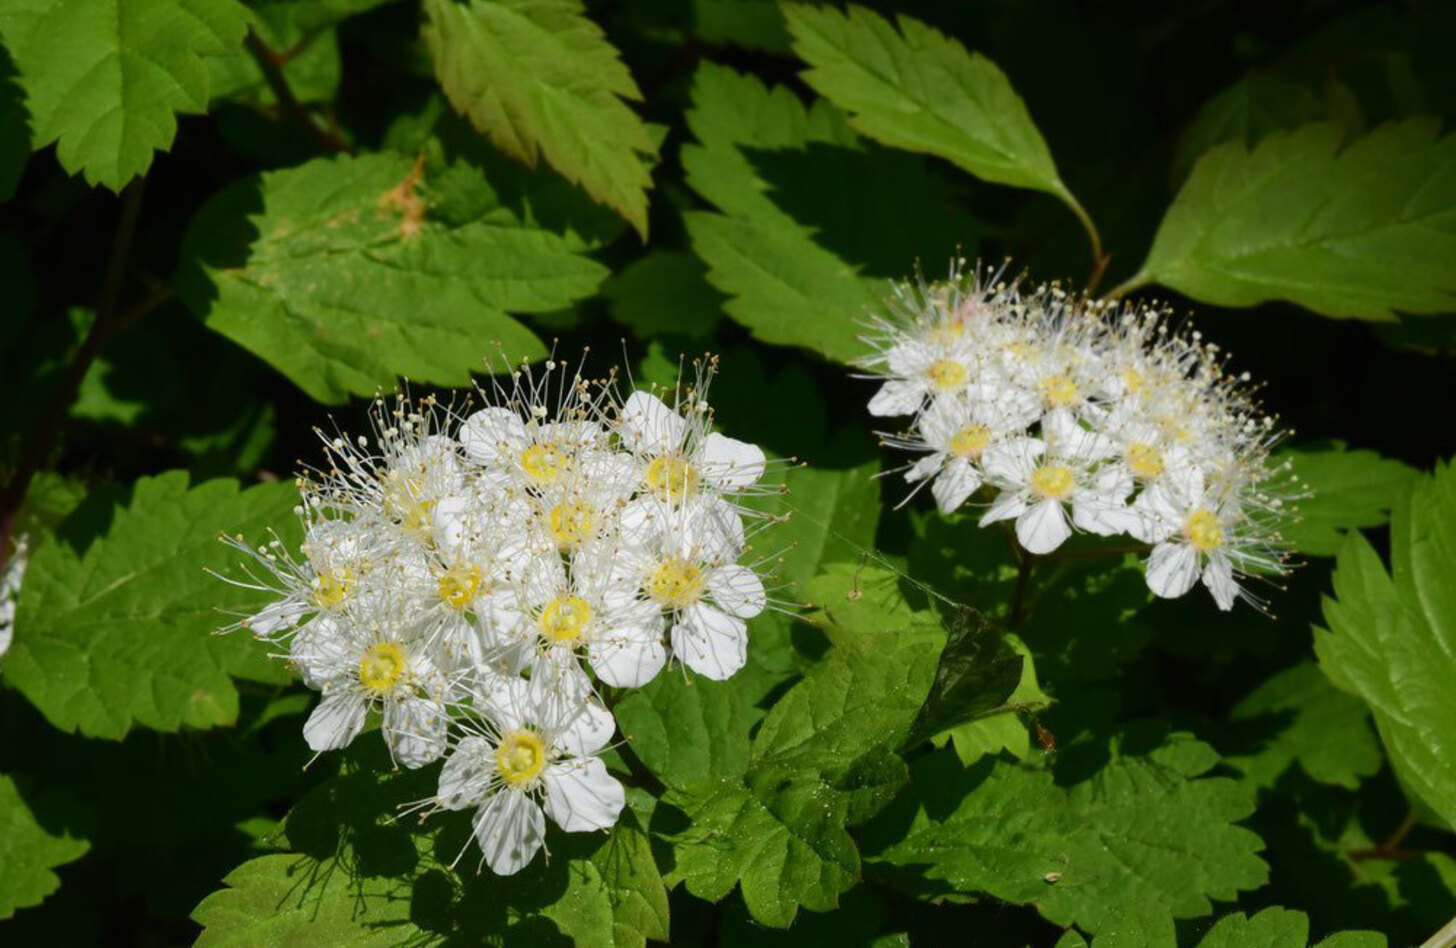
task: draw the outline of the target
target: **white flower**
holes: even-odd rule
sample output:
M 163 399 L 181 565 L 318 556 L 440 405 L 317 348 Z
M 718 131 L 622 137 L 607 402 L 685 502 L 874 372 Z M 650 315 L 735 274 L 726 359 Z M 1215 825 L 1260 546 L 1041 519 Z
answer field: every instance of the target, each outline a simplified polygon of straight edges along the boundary
M 711 421 L 706 403 L 689 396 L 677 410 L 652 394 L 640 391 L 631 393 L 618 414 L 617 427 L 626 448 L 637 458 L 642 491 L 664 502 L 689 502 L 701 493 L 728 498 L 746 491 L 762 479 L 767 461 L 760 447 L 710 431 Z
M 1027 427 L 1038 415 L 1036 402 L 1013 390 L 976 386 L 961 395 L 937 400 L 920 415 L 917 424 L 917 437 L 902 439 L 886 438 L 887 442 L 928 453 L 909 468 L 904 476 L 909 483 L 931 480 L 931 490 L 940 510 L 947 514 L 961 506 L 985 480 L 979 463 L 986 451 Z
M 445 745 L 446 715 L 443 701 L 447 682 L 429 646 L 404 620 L 392 620 L 374 613 L 352 621 L 337 621 L 329 626 L 327 639 L 314 634 L 314 649 L 295 658 L 306 666 L 305 676 L 321 690 L 323 696 L 304 726 L 304 737 L 312 750 L 319 752 L 344 748 L 361 732 L 370 708 L 382 712 L 382 730 L 394 762 L 410 768 L 418 768 L 440 757 Z
M 1220 496 L 1207 490 L 1203 472 L 1195 469 L 1184 482 L 1165 480 L 1144 491 L 1133 505 L 1139 519 L 1132 533 L 1145 543 L 1155 544 L 1146 562 L 1146 579 L 1149 589 L 1160 597 L 1175 598 L 1187 593 L 1200 578 L 1221 610 L 1230 610 L 1238 598 L 1249 596 L 1235 579 L 1239 574 L 1277 572 L 1280 563 L 1260 522 L 1243 509 L 1232 492 Z
M 605 729 L 595 718 L 595 706 L 550 688 L 542 679 L 499 678 L 488 682 L 478 697 L 477 708 L 484 718 L 478 725 L 469 725 L 441 769 L 435 806 L 452 810 L 474 809 L 473 834 L 490 868 L 500 874 L 512 874 L 527 866 L 544 844 L 546 815 L 566 832 L 600 830 L 614 825 L 625 803 L 625 791 L 596 755 L 611 737 L 610 714 Z
M 746 664 L 748 638 L 746 620 L 760 614 L 768 603 L 762 581 L 752 568 L 735 563 L 742 550 L 730 542 L 715 508 L 707 506 L 672 508 L 647 521 L 638 545 L 625 547 L 620 554 L 645 599 L 667 617 L 673 654 L 688 668 L 713 680 L 726 680 Z
M 1023 436 L 987 450 L 983 463 L 988 480 L 1002 491 L 980 520 L 982 525 L 1015 518 L 1017 539 L 1025 549 L 1038 555 L 1053 552 L 1071 535 L 1073 522 L 1080 529 L 1103 535 L 1116 532 L 1107 517 L 1122 509 L 1133 483 L 1117 467 L 1097 467 L 1113 450 L 1105 438 L 1072 425 L 1069 429 L 1048 431 L 1048 441 Z M 1070 524 L 1065 508 L 1073 510 Z

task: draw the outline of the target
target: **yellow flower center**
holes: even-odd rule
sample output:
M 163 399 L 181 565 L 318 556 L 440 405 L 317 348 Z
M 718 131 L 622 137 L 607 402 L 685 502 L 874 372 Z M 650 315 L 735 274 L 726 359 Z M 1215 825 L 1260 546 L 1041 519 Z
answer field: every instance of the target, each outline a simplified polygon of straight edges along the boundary
M 1075 489 L 1075 477 L 1071 469 L 1063 465 L 1052 464 L 1037 468 L 1030 477 L 1030 485 L 1034 493 L 1045 499 L 1063 499 Z
M 312 601 L 318 607 L 327 610 L 338 608 L 357 585 L 358 579 L 353 570 L 347 567 L 339 567 L 321 572 L 315 579 Z
M 406 476 L 397 471 L 392 471 L 387 476 L 387 481 L 383 497 L 383 508 L 386 515 L 400 525 L 402 529 L 411 534 L 426 534 L 429 528 L 434 501 L 421 498 L 422 485 L 418 479 Z
M 520 459 L 521 468 L 529 478 L 539 484 L 552 484 L 558 479 L 566 465 L 567 459 L 564 453 L 553 443 L 539 443 L 531 446 L 522 452 Z
M 983 425 L 972 425 L 963 428 L 950 439 L 949 448 L 951 453 L 964 458 L 973 458 L 979 455 L 990 443 L 991 435 L 990 429 Z
M 963 363 L 952 360 L 939 360 L 930 365 L 927 371 L 927 377 L 932 387 L 943 392 L 955 390 L 964 386 L 968 379 L 969 371 Z
M 1051 407 L 1066 407 L 1080 403 L 1081 398 L 1079 390 L 1074 381 L 1066 376 L 1059 375 L 1042 380 L 1040 386 L 1046 403 Z
M 495 750 L 495 759 L 497 770 L 503 780 L 510 785 L 519 786 L 532 781 L 545 767 L 547 760 L 546 747 L 541 738 L 533 732 L 523 730 L 513 732 L 504 738 Z
M 1129 467 L 1135 476 L 1145 479 L 1151 479 L 1159 476 L 1163 473 L 1165 466 L 1161 452 L 1153 445 L 1142 442 L 1134 442 L 1128 446 L 1125 452 L 1125 457 Z
M 691 605 L 702 596 L 704 581 L 701 569 L 692 563 L 677 557 L 671 557 L 661 562 L 649 576 L 646 586 L 647 593 L 660 604 L 677 608 Z
M 441 599 L 456 610 L 464 610 L 472 603 L 480 591 L 484 574 L 480 567 L 473 565 L 462 565 L 451 568 L 440 575 L 438 582 L 438 591 Z
M 397 644 L 390 642 L 380 642 L 370 647 L 365 653 L 360 662 L 358 671 L 360 683 L 371 696 L 380 696 L 388 693 L 394 689 L 407 670 L 407 660 L 404 652 Z
M 549 514 L 549 528 L 557 546 L 563 549 L 570 549 L 579 545 L 590 536 L 594 526 L 593 510 L 587 505 L 580 503 L 561 503 L 552 508 Z
M 936 324 L 932 329 L 930 335 L 931 339 L 942 344 L 952 342 L 965 334 L 966 328 L 966 321 L 954 316 Z
M 646 480 L 649 490 L 661 500 L 680 500 L 693 493 L 697 488 L 698 474 L 695 468 L 678 454 L 667 454 L 656 458 L 649 464 L 646 474 Z
M 1128 392 L 1135 395 L 1141 391 L 1145 384 L 1144 376 L 1134 368 L 1128 367 L 1122 373 L 1122 380 Z
M 540 632 L 543 638 L 552 643 L 571 644 L 579 640 L 592 615 L 592 609 L 587 602 L 575 595 L 555 598 L 545 606 L 538 620 Z
M 1224 541 L 1224 531 L 1216 515 L 1207 509 L 1198 509 L 1190 515 L 1186 524 L 1185 531 L 1192 546 L 1200 552 L 1208 552 L 1221 546 Z

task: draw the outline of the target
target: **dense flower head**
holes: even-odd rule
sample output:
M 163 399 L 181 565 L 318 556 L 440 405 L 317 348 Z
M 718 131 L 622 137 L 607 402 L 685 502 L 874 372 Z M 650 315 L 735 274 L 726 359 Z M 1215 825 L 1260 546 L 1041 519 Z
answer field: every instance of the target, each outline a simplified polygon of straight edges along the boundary
M 1149 588 L 1159 597 L 1180 597 L 1201 580 L 1222 610 L 1241 598 L 1258 603 L 1241 580 L 1283 574 L 1286 556 L 1278 532 L 1292 483 L 1284 466 L 1270 461 L 1270 451 L 1284 433 L 1257 406 L 1246 377 L 1229 374 L 1223 354 L 1196 331 L 1172 331 L 1165 309 L 1132 307 L 1071 295 L 1055 284 L 1026 288 L 1000 270 L 968 268 L 958 259 L 945 280 L 901 282 L 864 338 L 874 351 L 862 364 L 881 384 L 868 405 L 873 416 L 909 416 L 905 430 L 881 435 L 886 443 L 917 456 L 901 470 L 916 492 L 927 484 L 941 512 L 949 513 L 979 497 L 983 506 L 980 524 L 1013 523 L 1017 542 L 1031 554 L 1051 554 L 1077 530 L 1103 536 L 1126 534 L 1147 547 L 1146 576 Z
M 326 463 L 298 477 L 303 539 L 296 552 L 275 536 L 261 545 L 227 538 L 246 558 L 250 587 L 272 593 L 272 602 L 231 626 L 273 643 L 321 699 L 305 725 L 304 737 L 317 753 L 342 748 L 359 736 L 373 712 L 396 765 L 416 769 L 444 757 L 438 795 L 426 809 L 475 809 L 475 836 L 490 867 L 504 874 L 522 869 L 544 844 L 544 815 L 569 832 L 612 826 L 624 803 L 623 789 L 597 756 L 616 731 L 605 689 L 644 686 L 673 661 L 709 679 L 728 679 L 747 661 L 747 621 L 772 606 L 753 539 L 771 519 L 771 506 L 750 499 L 779 493 L 763 480 L 769 462 L 759 447 L 717 433 L 706 395 L 716 365 L 710 360 L 669 394 L 634 390 L 623 397 L 613 377 L 594 380 L 551 361 L 543 369 L 520 366 L 459 408 L 428 397 L 376 398 L 368 437 L 321 433 Z

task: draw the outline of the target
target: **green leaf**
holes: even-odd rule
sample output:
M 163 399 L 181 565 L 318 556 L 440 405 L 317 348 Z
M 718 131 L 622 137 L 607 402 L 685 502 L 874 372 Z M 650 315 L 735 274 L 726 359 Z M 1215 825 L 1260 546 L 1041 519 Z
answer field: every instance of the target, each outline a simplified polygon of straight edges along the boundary
M 958 757 L 963 764 L 970 764 L 984 756 L 1007 751 L 1021 761 L 1031 758 L 1030 736 L 1024 714 L 1038 711 L 1051 703 L 1051 697 L 1040 687 L 1030 650 L 1018 637 L 1008 634 L 1003 638 L 1007 647 L 1022 659 L 1020 678 L 1011 694 L 1006 698 L 1004 708 L 987 713 L 951 729 L 946 736 L 952 741 Z
M 450 102 L 503 151 L 533 167 L 541 156 L 567 179 L 581 184 L 596 200 L 619 211 L 645 239 L 647 232 L 647 197 L 657 146 L 643 122 L 626 103 L 642 98 L 628 70 L 577 0 L 426 0 L 425 40 L 434 59 L 437 76 Z
M 930 892 L 983 893 L 1007 901 L 1034 905 L 1050 921 L 1098 932 L 1118 912 L 1165 906 L 1181 919 L 1210 913 L 1212 899 L 1228 900 L 1265 882 L 1268 868 L 1255 854 L 1263 846 L 1255 834 L 1232 824 L 1254 812 L 1253 792 L 1228 778 L 1205 776 L 1219 761 L 1213 749 L 1185 734 L 1172 734 L 1153 745 L 1145 740 L 1114 740 L 1106 749 L 1107 762 L 1085 779 L 1064 788 L 1045 770 L 988 758 L 966 770 L 948 750 L 921 758 L 912 770 L 912 792 L 865 829 L 866 846 L 879 845 L 872 859 L 882 866 L 917 870 L 914 885 Z
M 1419 314 L 1452 312 L 1456 301 L 1456 136 L 1440 137 L 1436 120 L 1416 119 L 1382 126 L 1341 149 L 1342 131 L 1333 124 L 1318 124 L 1266 137 L 1251 151 L 1236 141 L 1211 150 L 1198 162 L 1161 224 L 1146 262 L 1129 285 L 1155 281 L 1199 300 L 1222 306 L 1251 306 L 1273 300 L 1287 300 L 1329 317 L 1393 321 L 1396 312 Z
M 391 773 L 381 744 L 349 751 L 345 772 L 306 796 L 288 816 L 285 830 L 292 853 L 265 856 L 243 864 L 225 879 L 228 887 L 206 898 L 192 915 L 204 928 L 198 948 L 296 943 L 325 948 L 413 945 L 515 945 L 572 943 L 590 948 L 637 948 L 667 937 L 667 893 L 653 861 L 647 837 L 628 810 L 610 833 L 551 834 L 551 859 L 539 858 L 515 876 L 499 877 L 451 870 L 448 865 L 469 841 L 468 814 L 440 814 L 423 822 L 394 819 L 395 806 L 432 795 L 434 772 Z
M 1284 771 L 1296 761 L 1313 780 L 1354 789 L 1362 780 L 1378 772 L 1384 759 L 1362 703 L 1333 687 L 1312 662 L 1303 662 L 1269 677 L 1235 706 L 1230 715 L 1235 731 L 1259 746 L 1250 753 L 1227 754 L 1224 761 L 1239 770 L 1258 786 L 1272 786 Z
M 614 320 L 629 327 L 636 338 L 649 340 L 663 334 L 676 334 L 695 339 L 708 336 L 722 314 L 723 297 L 707 282 L 705 269 L 700 260 L 687 252 L 655 250 L 637 259 L 603 285 L 603 294 L 611 301 L 611 314 Z
M 947 639 L 938 659 L 933 682 L 911 728 L 911 739 L 928 737 L 1001 710 L 1019 686 L 1029 661 L 1022 653 L 1015 651 L 987 618 L 964 606 L 951 612 L 947 628 Z
M 13 196 L 31 152 L 31 132 L 29 114 L 26 108 L 23 91 L 18 82 L 18 74 L 10 52 L 0 43 L 0 201 L 7 201 Z
M 1297 502 L 1298 518 L 1292 518 L 1282 532 L 1296 551 L 1309 555 L 1333 556 L 1339 552 L 1347 531 L 1354 528 L 1379 526 L 1386 523 L 1392 501 L 1406 492 L 1416 472 L 1401 462 L 1385 458 L 1371 451 L 1346 449 L 1343 443 L 1336 442 L 1328 447 L 1293 448 L 1280 453 L 1275 462 L 1288 460 L 1291 472 L 1310 495 Z
M 1406 790 L 1452 827 L 1456 824 L 1456 692 L 1449 685 L 1456 677 L 1456 586 L 1450 579 L 1456 572 L 1456 470 L 1450 462 L 1437 465 L 1433 475 L 1420 477 L 1394 508 L 1391 529 L 1391 568 L 1388 574 L 1374 548 L 1360 534 L 1352 533 L 1341 550 L 1334 575 L 1334 597 L 1324 600 L 1324 617 L 1329 629 L 1316 629 L 1315 648 L 1321 668 L 1335 685 L 1368 703 L 1396 773 Z
M 250 11 L 235 0 L 15 0 L 0 7 L 0 34 L 14 59 L 26 97 L 35 148 L 57 142 L 57 156 L 67 172 L 83 174 L 88 182 L 118 190 L 149 167 L 155 151 L 169 149 L 177 131 L 176 114 L 205 112 L 209 98 L 209 74 L 206 57 L 227 55 L 239 47 L 248 28 Z
M 888 803 L 904 782 L 906 766 L 888 749 L 902 742 L 930 684 L 943 635 L 935 619 L 902 605 L 889 607 L 900 620 L 865 637 L 853 623 L 840 629 L 829 616 L 835 647 L 774 705 L 751 740 L 747 697 L 734 680 L 717 684 L 665 675 L 627 696 L 615 708 L 620 726 L 642 759 L 669 787 L 654 817 L 653 831 L 671 843 L 675 877 L 695 896 L 717 902 L 739 886 L 750 914 L 762 924 L 787 928 L 801 908 L 829 912 L 859 879 L 859 855 L 846 827 L 867 819 Z M 852 569 L 840 569 L 812 587 L 816 597 L 842 600 L 854 581 Z
M 547 313 L 591 293 L 606 271 L 577 253 L 565 238 L 521 223 L 472 166 L 426 167 L 398 154 L 321 158 L 294 169 L 269 173 L 223 190 L 196 215 L 185 240 L 177 284 L 189 307 L 212 327 L 270 362 L 313 398 L 332 403 L 394 387 L 400 374 L 425 384 L 462 385 L 491 358 L 516 360 L 545 356 L 543 343 L 505 312 Z
M 60 881 L 52 871 L 56 868 L 79 858 L 89 849 L 89 844 L 68 834 L 52 832 L 38 822 L 13 780 L 0 773 L 0 919 L 11 918 L 16 910 L 38 904 L 60 887 Z
M 811 66 L 802 76 L 810 86 L 850 114 L 854 129 L 887 145 L 943 157 L 983 180 L 1052 193 L 1085 219 L 1084 211 L 1059 177 L 1049 149 L 1007 77 L 994 63 L 917 19 L 900 15 L 896 27 L 877 13 L 851 4 L 845 13 L 833 7 L 783 4 L 795 52 Z
M 1176 147 L 1173 162 L 1173 181 L 1182 182 L 1199 157 L 1214 146 L 1227 142 L 1239 142 L 1250 147 L 1272 132 L 1291 130 L 1305 124 L 1329 117 L 1321 99 L 1304 83 L 1262 73 L 1252 73 L 1241 77 L 1206 102 L 1183 133 Z
M 1199 943 L 1198 948 L 1304 948 L 1308 945 L 1309 925 L 1308 919 L 1303 913 L 1273 906 L 1250 917 L 1238 912 L 1222 917 Z M 1373 932 L 1341 932 L 1318 942 L 1318 948 L 1385 948 L 1387 943 L 1384 936 Z M 1093 948 L 1102 948 L 1100 938 Z
M 689 185 L 722 213 L 688 212 L 683 216 L 695 251 L 709 266 L 709 282 L 731 297 L 725 311 L 765 342 L 806 347 L 836 361 L 849 361 L 867 351 L 857 338 L 861 323 L 889 295 L 888 283 L 863 274 L 899 278 L 921 261 L 946 260 L 959 248 L 972 254 L 976 228 L 939 178 L 916 156 L 866 145 L 853 131 L 840 111 L 821 99 L 807 109 L 793 92 L 706 62 L 693 78 L 693 106 L 686 119 L 698 143 L 683 145 L 682 162 Z
M 22 692 L 58 729 L 119 740 L 136 724 L 163 731 L 231 724 L 238 713 L 238 696 L 230 675 L 273 681 L 287 680 L 281 663 L 270 662 L 260 645 L 245 635 L 217 636 L 212 633 L 228 620 L 219 610 L 245 611 L 260 604 L 256 593 L 235 588 L 204 572 L 210 568 L 226 576 L 237 576 L 236 553 L 217 541 L 219 531 L 255 536 L 275 528 L 286 541 L 297 533 L 292 512 L 298 496 L 292 484 L 262 485 L 241 491 L 234 480 L 213 480 L 189 489 L 187 473 L 178 471 L 139 480 L 124 504 L 105 492 L 94 492 L 31 557 L 18 605 L 15 638 L 4 668 L 5 681 Z M 84 529 L 101 534 L 86 544 L 77 539 Z

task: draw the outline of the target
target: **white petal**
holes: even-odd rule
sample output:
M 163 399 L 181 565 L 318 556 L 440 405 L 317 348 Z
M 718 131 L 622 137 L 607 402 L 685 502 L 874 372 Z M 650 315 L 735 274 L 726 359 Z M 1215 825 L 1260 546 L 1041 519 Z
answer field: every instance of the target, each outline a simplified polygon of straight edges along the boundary
M 1146 562 L 1146 579 L 1148 587 L 1155 595 L 1165 598 L 1176 598 L 1188 592 L 1198 578 L 1197 556 L 1192 547 L 1185 543 L 1161 543 L 1153 549 Z
M 926 392 L 922 384 L 901 380 L 891 380 L 886 382 L 872 398 L 868 407 L 870 414 L 877 416 L 892 416 L 914 414 L 919 408 Z
M 544 842 L 545 820 L 540 808 L 526 793 L 515 790 L 505 789 L 496 793 L 475 817 L 475 835 L 487 863 L 496 873 L 503 875 L 513 874 L 528 865 Z
M 295 597 L 291 596 L 270 604 L 249 619 L 245 626 L 256 638 L 265 639 L 294 627 L 300 619 L 311 611 L 310 605 Z
M 667 652 L 662 640 L 664 623 L 660 612 L 649 603 L 643 603 L 649 613 L 634 621 L 614 626 L 611 631 L 590 645 L 588 649 L 589 662 L 601 681 L 614 687 L 639 687 L 654 678 L 666 662 Z
M 653 454 L 660 454 L 679 449 L 686 433 L 687 425 L 679 413 L 655 396 L 646 392 L 636 391 L 628 398 L 620 414 L 619 422 L 630 448 Z
M 940 469 L 947 458 L 944 452 L 935 452 L 915 462 L 905 474 L 905 481 L 912 483 L 934 476 Z
M 1203 583 L 1213 596 L 1220 610 L 1228 611 L 1233 608 L 1239 592 L 1239 588 L 1233 577 L 1231 564 L 1227 557 L 1217 551 L 1210 555 L 1202 576 Z
M 341 690 L 324 696 L 311 714 L 304 726 L 304 737 L 309 747 L 317 752 L 342 748 L 351 743 L 361 730 L 365 722 L 367 705 L 362 695 L 349 691 Z
M 1002 492 L 980 518 L 979 525 L 984 526 L 997 522 L 1019 517 L 1028 507 L 1022 494 L 1018 491 L 1009 490 Z
M 1023 548 L 1034 554 L 1047 554 L 1058 548 L 1071 535 L 1071 527 L 1060 501 L 1049 499 L 1039 502 L 1028 509 L 1017 518 L 1016 529 L 1017 537 Z
M 931 490 L 939 508 L 942 513 L 951 513 L 964 503 L 967 498 L 979 487 L 982 481 L 979 471 L 965 459 L 957 458 L 950 461 L 932 484 Z
M 395 762 L 409 769 L 417 769 L 439 758 L 445 749 L 446 716 L 443 707 L 436 702 L 419 696 L 408 696 L 385 705 L 383 716 L 382 730 Z
M 766 596 L 761 579 L 752 569 L 736 564 L 730 564 L 711 571 L 707 584 L 716 605 L 728 614 L 742 618 L 751 618 L 762 612 L 766 605 Z
M 758 446 L 711 432 L 702 444 L 702 475 L 704 479 L 727 491 L 740 490 L 757 482 L 763 476 L 765 465 L 765 454 Z
M 454 751 L 444 762 L 439 775 L 436 803 L 445 809 L 460 810 L 474 806 L 480 802 L 489 788 L 494 769 L 493 749 L 485 738 L 478 736 L 468 736 L 461 741 Z
M 572 832 L 605 829 L 614 825 L 625 803 L 625 792 L 621 784 L 609 775 L 602 761 L 594 756 L 578 760 L 558 762 L 547 768 L 543 778 L 546 790 L 545 810 L 548 816 L 563 829 Z
M 598 752 L 609 743 L 616 729 L 614 716 L 595 698 L 578 697 L 563 707 L 563 712 L 554 723 L 557 729 L 553 736 L 553 743 L 557 748 L 575 756 L 584 757 Z
M 981 458 L 982 470 L 988 479 L 1003 486 L 1024 486 L 1036 464 L 1036 459 L 1046 451 L 1045 443 L 1038 438 L 1020 437 L 992 446 L 985 451 Z
M 747 634 L 744 620 L 728 615 L 701 602 L 688 608 L 680 621 L 671 629 L 671 643 L 675 654 L 688 668 L 713 680 L 726 680 L 746 664 Z
M 524 449 L 527 438 L 523 422 L 515 412 L 502 407 L 487 407 L 473 414 L 461 424 L 458 436 L 468 457 L 478 463 L 487 464 L 493 462 L 502 453 L 515 454 Z

